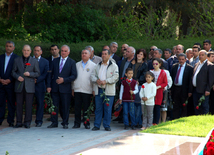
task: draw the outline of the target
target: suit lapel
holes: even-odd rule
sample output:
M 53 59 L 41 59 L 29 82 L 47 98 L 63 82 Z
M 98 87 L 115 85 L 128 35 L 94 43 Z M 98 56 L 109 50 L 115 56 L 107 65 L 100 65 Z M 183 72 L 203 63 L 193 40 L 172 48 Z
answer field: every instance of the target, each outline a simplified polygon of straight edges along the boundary
M 199 67 L 199 62 L 197 63 L 196 63 L 193 74 L 194 76 L 196 69 L 197 71 L 198 65 Z
M 1 64 L 2 68 L 2 74 L 3 72 L 2 76 L 4 74 L 4 70 L 5 62 L 5 54 L 3 57 L 3 60 L 1 61 L 2 65 Z
M 68 63 L 68 59 L 69 59 L 68 57 L 67 60 L 66 60 L 64 65 L 61 71 L 61 74 Z

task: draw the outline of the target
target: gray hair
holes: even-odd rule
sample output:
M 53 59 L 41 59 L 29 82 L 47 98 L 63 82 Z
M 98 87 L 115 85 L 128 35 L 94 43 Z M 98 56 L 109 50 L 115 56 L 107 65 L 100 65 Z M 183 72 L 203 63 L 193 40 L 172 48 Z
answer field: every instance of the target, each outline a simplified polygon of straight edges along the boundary
M 182 48 L 182 50 L 184 50 L 184 46 L 180 44 L 176 45 L 179 46 L 183 47 Z M 176 46 L 176 48 L 177 48 L 177 47 Z
M 80 52 L 83 53 L 81 52 L 86 51 L 90 54 L 92 53 L 87 49 L 84 49 Z
M 110 47 L 114 44 L 116 44 L 118 47 L 118 43 L 116 42 L 111 42 Z
M 160 49 L 154 49 L 154 51 L 158 51 L 160 53 L 158 54 L 163 54 L 163 51 Z
M 70 47 L 67 45 L 62 45 L 61 48 L 63 47 L 67 47 L 70 52 Z
M 134 53 L 134 55 L 136 51 L 134 47 L 131 46 L 127 47 L 132 49 L 132 53 Z
M 200 52 L 199 50 L 199 54 L 201 52 L 205 52 L 206 56 L 207 55 L 207 51 L 205 50 L 201 50 Z
M 13 44 L 14 48 L 15 47 L 15 43 L 12 41 L 7 41 L 6 44 L 9 43 L 9 44 Z
M 93 47 L 89 45 L 90 46 L 86 46 L 85 49 L 90 49 L 89 51 L 90 53 L 95 50 L 94 49 Z
M 188 48 L 185 53 L 187 53 L 191 50 L 192 52 L 192 48 Z
M 185 60 L 187 58 L 186 54 L 182 53 L 181 52 L 178 56 L 178 58 L 181 57 L 185 57 Z
M 30 49 L 31 51 L 31 49 L 30 45 L 26 44 L 25 44 L 22 49 L 23 50 L 25 46 L 28 46 Z

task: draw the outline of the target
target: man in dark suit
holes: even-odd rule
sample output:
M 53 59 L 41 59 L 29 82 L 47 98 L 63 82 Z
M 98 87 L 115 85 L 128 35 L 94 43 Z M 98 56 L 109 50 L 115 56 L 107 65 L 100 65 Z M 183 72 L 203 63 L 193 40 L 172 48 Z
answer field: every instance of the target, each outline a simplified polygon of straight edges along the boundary
M 118 46 L 119 45 L 115 42 L 112 42 L 110 45 L 110 52 L 111 56 L 110 57 L 115 60 L 116 64 L 120 59 L 120 57 L 116 55 L 117 50 Z
M 208 61 L 207 60 L 207 53 L 205 50 L 201 50 L 199 53 L 199 60 L 201 60 L 197 63 L 195 65 L 193 72 L 192 82 L 193 92 L 193 101 L 196 115 L 203 114 L 207 114 L 209 111 L 209 97 L 211 89 L 213 85 L 214 79 L 214 67 L 212 63 Z M 198 107 L 198 102 L 202 95 L 205 95 L 205 100 L 198 109 L 197 105 Z M 196 110 L 196 106 L 197 108 Z
M 47 60 L 42 57 L 41 58 L 42 53 L 42 49 L 41 46 L 35 46 L 34 49 L 34 57 L 39 63 L 40 75 L 39 77 L 35 79 L 35 94 L 37 106 L 36 114 L 36 118 L 35 123 L 36 123 L 36 127 L 41 127 L 43 122 L 44 103 L 44 99 L 46 90 L 45 81 L 48 73 L 49 67 L 49 65 L 48 60 Z
M 32 107 L 33 99 L 35 91 L 35 81 L 34 79 L 38 77 L 40 74 L 38 61 L 30 56 L 31 52 L 31 47 L 28 45 L 24 45 L 22 50 L 23 54 L 21 57 L 17 57 L 14 61 L 13 69 L 12 72 L 12 76 L 16 79 L 15 84 L 16 99 L 17 103 L 16 112 L 17 122 L 15 128 L 22 127 L 23 108 L 23 104 L 25 100 L 25 115 L 24 124 L 25 128 L 30 128 L 30 126 L 32 119 Z
M 15 48 L 15 44 L 11 41 L 7 41 L 6 44 L 5 48 L 6 50 L 5 54 L 0 55 L 0 125 L 1 125 L 3 121 L 5 116 L 6 100 L 7 98 L 7 102 L 8 112 L 7 121 L 10 127 L 13 127 L 14 125 L 15 107 L 15 94 L 13 90 L 14 90 L 14 80 L 11 74 L 14 61 L 15 58 L 18 57 L 17 55 L 13 53 L 13 52 Z
M 172 68 L 171 75 L 173 82 L 172 89 L 171 87 L 172 98 L 174 102 L 173 107 L 173 113 L 174 119 L 180 118 L 181 116 L 183 117 L 187 115 L 187 107 L 183 105 L 190 95 L 189 93 L 191 93 L 191 80 L 193 71 L 193 67 L 186 63 L 186 55 L 182 53 L 178 55 L 178 57 L 179 63 L 174 64 Z M 181 110 L 181 114 L 180 116 L 180 112 Z
M 56 111 L 56 115 L 52 115 L 51 118 L 52 124 L 47 128 L 51 128 L 58 127 L 58 112 L 59 104 L 63 105 L 62 106 L 62 116 L 63 122 L 61 123 L 64 129 L 68 129 L 69 112 L 71 99 L 71 82 L 75 80 L 77 76 L 76 65 L 75 61 L 67 56 L 70 54 L 70 47 L 64 44 L 61 48 L 61 57 L 59 58 L 54 59 L 51 69 L 51 73 L 48 75 L 47 92 L 51 92 L 52 94 L 53 103 L 56 108 L 55 111 Z

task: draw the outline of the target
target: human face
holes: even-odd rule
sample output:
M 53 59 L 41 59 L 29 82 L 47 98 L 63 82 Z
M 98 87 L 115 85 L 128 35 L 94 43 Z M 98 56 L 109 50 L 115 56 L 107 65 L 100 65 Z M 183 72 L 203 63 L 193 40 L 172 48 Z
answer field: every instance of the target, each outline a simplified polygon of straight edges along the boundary
M 161 58 L 162 54 L 161 55 L 157 49 L 155 52 L 154 50 L 153 57 L 154 58 Z
M 164 51 L 164 56 L 166 60 L 171 56 L 171 52 L 170 54 L 169 51 Z
M 126 58 L 127 56 L 126 55 L 126 51 L 127 50 L 123 51 L 123 57 Z
M 177 54 L 176 53 L 176 48 L 175 46 L 172 50 L 173 55 Z
M 146 76 L 146 81 L 147 83 L 151 83 L 154 78 L 150 75 L 148 73 Z
M 205 43 L 204 42 L 203 47 L 206 51 L 209 51 L 212 45 L 213 44 Z
M 186 61 L 185 57 L 183 56 L 181 56 L 178 58 L 179 62 L 180 65 L 184 65 L 184 64 Z
M 35 58 L 37 58 L 41 56 L 42 55 L 42 51 L 40 47 L 38 46 L 37 45 L 34 49 L 34 54 Z
M 125 74 L 129 80 L 130 79 L 133 77 L 133 71 L 131 70 L 126 73 Z
M 198 48 L 192 48 L 192 50 L 194 58 L 198 57 L 199 53 Z
M 104 63 L 105 63 L 109 60 L 110 56 L 108 53 L 108 51 L 102 51 L 102 59 Z
M 7 54 L 9 55 L 13 52 L 15 48 L 12 43 L 6 43 L 5 49 Z
M 177 45 L 176 50 L 176 55 L 180 55 L 179 54 L 184 52 L 184 51 L 181 45 Z
M 104 46 L 103 49 L 104 51 L 104 49 L 109 50 L 110 50 L 109 46 Z
M 126 57 L 128 58 L 132 58 L 134 54 L 135 53 L 133 53 L 131 48 L 127 48 L 126 53 Z
M 207 59 L 207 56 L 204 51 L 200 51 L 199 54 L 199 59 L 201 63 Z
M 123 53 L 123 51 L 127 49 L 128 45 L 127 44 L 123 44 L 121 47 L 121 53 Z
M 51 51 L 50 51 L 53 57 L 58 57 L 59 55 L 59 48 L 58 50 L 57 46 L 53 46 L 55 47 L 51 47 Z
M 143 52 L 139 52 L 139 54 L 137 54 L 137 60 L 139 61 L 143 61 L 144 56 Z
M 61 48 L 61 56 L 62 58 L 66 58 L 70 53 L 69 49 L 67 48 L 69 47 L 64 46 L 62 47 Z
M 81 57 L 84 62 L 87 62 L 89 60 L 90 56 L 89 51 L 85 50 L 83 50 L 81 54 Z
M 153 67 L 156 71 L 157 70 L 159 69 L 161 64 L 156 60 L 155 60 L 151 63 L 153 63 Z
M 210 62 L 214 63 L 214 55 L 212 53 L 209 58 L 208 56 L 207 58 Z
M 26 45 L 25 45 L 22 50 L 24 58 L 25 57 L 26 58 L 30 56 L 31 52 L 30 46 Z
M 187 54 L 187 58 L 190 60 L 193 56 L 193 51 L 191 50 L 189 50 Z
M 116 53 L 118 46 L 117 44 L 112 44 L 112 47 L 111 45 L 110 50 L 111 54 L 112 54 Z

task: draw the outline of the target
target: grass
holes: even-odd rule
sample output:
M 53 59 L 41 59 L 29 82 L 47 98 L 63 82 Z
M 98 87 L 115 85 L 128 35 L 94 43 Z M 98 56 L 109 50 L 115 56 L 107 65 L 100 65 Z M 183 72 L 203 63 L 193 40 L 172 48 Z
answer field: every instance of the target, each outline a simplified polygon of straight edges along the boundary
M 195 116 L 185 117 L 178 119 L 174 120 L 159 124 L 160 125 L 150 127 L 149 129 L 140 132 L 147 133 L 168 134 L 171 135 L 189 136 L 198 137 L 206 137 L 209 132 L 213 127 L 214 129 L 214 116 L 210 115 L 206 115 L 202 116 Z

